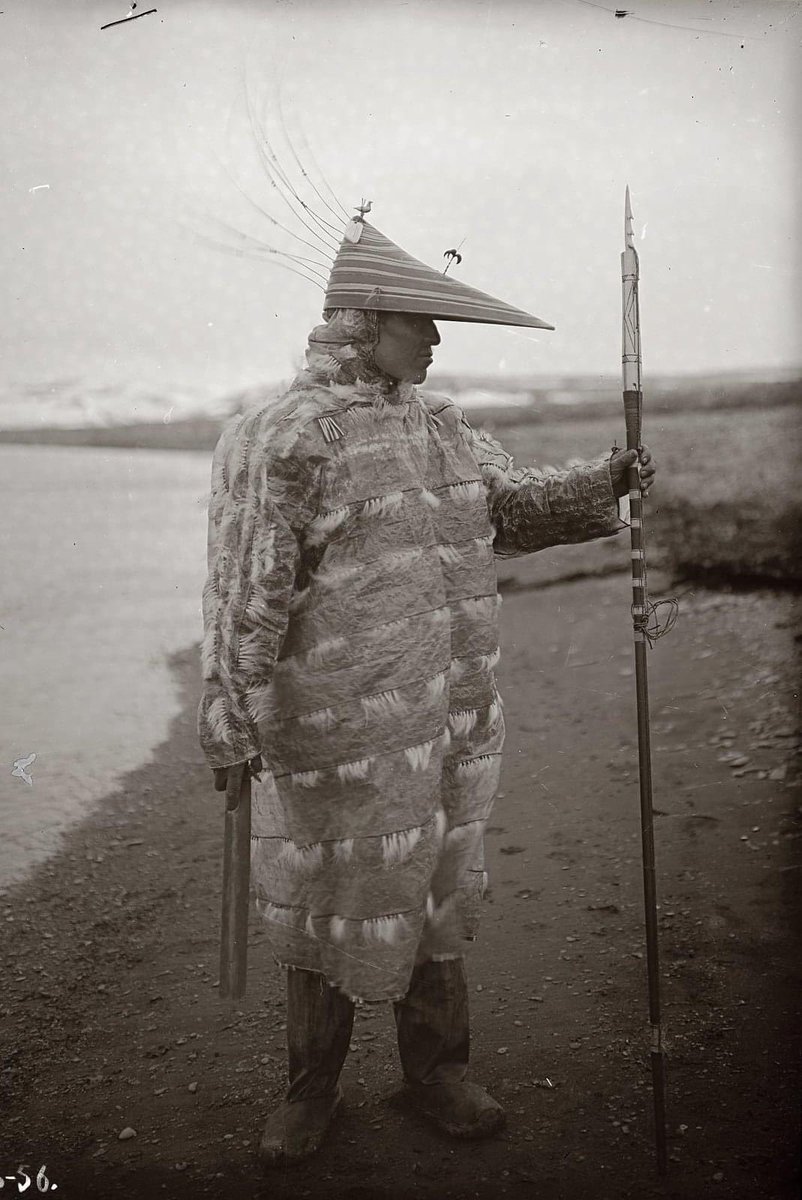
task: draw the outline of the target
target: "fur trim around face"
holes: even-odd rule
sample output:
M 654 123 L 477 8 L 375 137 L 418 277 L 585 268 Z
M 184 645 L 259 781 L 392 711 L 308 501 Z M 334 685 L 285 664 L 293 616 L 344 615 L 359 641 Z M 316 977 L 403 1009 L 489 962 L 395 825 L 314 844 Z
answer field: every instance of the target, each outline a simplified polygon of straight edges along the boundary
M 374 352 L 379 340 L 379 313 L 372 310 L 334 309 L 323 312 L 325 324 L 315 327 L 310 335 L 306 354 L 308 371 L 320 382 L 339 384 L 353 384 L 358 380 L 371 384 L 378 383 L 392 387 L 396 383 L 375 364 Z

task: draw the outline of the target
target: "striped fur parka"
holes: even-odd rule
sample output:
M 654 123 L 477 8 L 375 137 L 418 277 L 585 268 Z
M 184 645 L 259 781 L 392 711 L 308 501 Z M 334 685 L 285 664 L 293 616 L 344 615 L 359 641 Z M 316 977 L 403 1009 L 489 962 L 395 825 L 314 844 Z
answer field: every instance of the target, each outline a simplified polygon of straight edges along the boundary
M 402 998 L 416 960 L 458 957 L 475 938 L 484 884 L 483 835 L 499 782 L 505 721 L 493 671 L 499 657 L 499 610 L 494 555 L 522 555 L 556 544 L 608 536 L 621 528 L 607 464 L 600 462 L 549 475 L 516 466 L 496 440 L 472 427 L 451 400 L 391 380 L 371 363 L 377 327 L 371 315 L 341 309 L 311 335 L 306 367 L 283 397 L 230 423 L 215 450 L 209 518 L 209 574 L 204 593 L 203 692 L 199 713 L 199 735 L 210 766 L 228 766 L 260 753 L 267 770 L 254 788 L 252 882 L 277 962 L 320 972 L 356 1001 Z

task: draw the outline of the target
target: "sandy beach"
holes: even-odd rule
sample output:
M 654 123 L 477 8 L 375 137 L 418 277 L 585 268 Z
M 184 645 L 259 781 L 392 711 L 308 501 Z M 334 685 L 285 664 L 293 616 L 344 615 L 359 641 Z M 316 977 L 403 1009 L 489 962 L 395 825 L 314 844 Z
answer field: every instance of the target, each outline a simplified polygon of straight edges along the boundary
M 390 1011 L 380 1005 L 361 1010 L 344 1076 L 346 1106 L 321 1154 L 307 1165 L 263 1179 L 254 1157 L 262 1122 L 284 1089 L 284 982 L 269 958 L 257 917 L 252 914 L 248 995 L 230 1012 L 216 996 L 222 809 L 197 746 L 194 721 L 199 681 L 195 649 L 170 657 L 177 710 L 147 760 L 123 773 L 82 822 L 67 831 L 58 852 L 0 898 L 3 1140 L 0 1170 L 43 1167 L 65 1200 L 284 1197 L 537 1197 L 541 1200 L 701 1199 L 784 1200 L 796 1195 L 799 1074 L 799 760 L 794 732 L 799 603 L 791 594 L 689 592 L 678 628 L 652 651 L 653 733 L 665 1019 L 668 1032 L 670 1173 L 663 1181 L 655 1173 L 651 1128 L 633 694 L 627 576 L 504 590 L 500 678 L 509 730 L 501 790 L 487 840 L 491 884 L 482 933 L 468 963 L 473 1015 L 472 1072 L 507 1106 L 509 1127 L 498 1139 L 468 1146 L 445 1141 L 392 1105 L 399 1078 Z

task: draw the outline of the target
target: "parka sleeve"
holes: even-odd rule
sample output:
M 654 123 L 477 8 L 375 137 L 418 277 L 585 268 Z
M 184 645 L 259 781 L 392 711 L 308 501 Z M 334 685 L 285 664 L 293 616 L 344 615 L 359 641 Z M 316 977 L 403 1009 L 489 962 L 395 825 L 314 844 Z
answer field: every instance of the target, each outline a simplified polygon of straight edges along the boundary
M 608 463 L 602 459 L 554 472 L 531 467 L 515 467 L 512 457 L 495 438 L 484 431 L 473 429 L 462 415 L 461 428 L 478 462 L 485 486 L 490 517 L 496 531 L 493 548 L 496 555 L 502 557 L 518 556 L 560 544 L 576 543 L 614 535 L 627 526 L 619 517 Z
M 208 574 L 203 593 L 204 636 L 202 650 L 203 689 L 198 715 L 198 731 L 202 747 L 211 768 L 231 766 L 263 752 L 257 718 L 259 696 L 270 682 L 287 628 L 290 600 L 301 558 L 291 510 L 282 500 L 282 489 L 256 430 L 240 421 L 224 430 L 213 457 L 211 497 L 209 507 Z

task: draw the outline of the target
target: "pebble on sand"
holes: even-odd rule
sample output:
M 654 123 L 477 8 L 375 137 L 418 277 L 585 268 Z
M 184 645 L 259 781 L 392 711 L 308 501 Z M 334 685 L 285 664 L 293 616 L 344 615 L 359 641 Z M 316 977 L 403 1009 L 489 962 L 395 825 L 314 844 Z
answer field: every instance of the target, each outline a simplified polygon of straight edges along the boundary
M 137 1136 L 136 1130 L 129 1126 L 127 1126 L 121 1130 L 118 1136 L 118 1140 L 129 1140 Z

